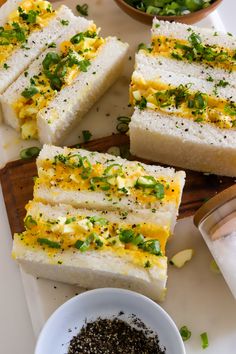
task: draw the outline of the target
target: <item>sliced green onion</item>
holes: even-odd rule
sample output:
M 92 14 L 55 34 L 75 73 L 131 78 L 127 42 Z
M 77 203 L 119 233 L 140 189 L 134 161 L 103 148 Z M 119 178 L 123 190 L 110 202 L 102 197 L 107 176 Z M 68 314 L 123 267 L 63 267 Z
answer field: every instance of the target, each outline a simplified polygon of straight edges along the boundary
M 84 3 L 86 4 L 80 5 L 79 4 L 76 6 L 76 10 L 83 16 L 88 16 L 88 4 Z
M 38 238 L 37 241 L 40 245 L 46 245 L 51 248 L 60 249 L 61 247 L 61 245 L 57 242 L 52 241 L 46 238 Z
M 191 335 L 191 331 L 186 327 L 188 326 L 182 326 L 179 331 L 181 336 L 183 340 L 184 341 L 188 341 L 186 340 L 190 339 Z
M 209 344 L 207 332 L 205 332 L 200 335 L 202 344 L 202 348 L 205 349 L 209 346 Z
M 32 85 L 33 86 L 28 87 L 30 88 L 26 88 L 22 91 L 21 95 L 25 98 L 30 98 L 32 97 L 39 92 L 38 88 Z
M 65 222 L 65 224 L 69 224 L 76 221 L 76 217 L 70 217 L 72 218 L 67 218 Z
M 90 131 L 88 130 L 84 130 L 82 131 L 83 137 L 84 142 L 87 142 L 91 139 L 92 135 Z
M 82 252 L 86 252 L 89 248 L 92 242 L 93 242 L 97 235 L 95 233 L 91 233 L 86 239 L 85 241 L 77 240 L 74 246 Z
M 25 218 L 24 223 L 25 228 L 29 230 L 30 229 L 34 226 L 38 225 L 37 224 L 36 220 L 33 219 L 31 215 L 29 215 Z
M 37 157 L 39 154 L 41 149 L 37 147 L 32 147 L 28 148 L 21 150 L 20 154 L 20 158 L 23 159 L 29 159 L 35 157 Z
M 155 187 L 157 182 L 156 181 L 154 177 L 150 176 L 142 176 L 138 178 L 135 185 L 140 187 L 147 188 L 153 188 Z
M 104 171 L 103 174 L 104 175 L 108 177 L 116 177 L 123 174 L 122 165 L 114 163 L 114 164 L 109 165 Z
M 138 245 L 144 242 L 144 236 L 141 234 L 137 234 L 133 240 L 132 239 L 132 244 L 137 245 Z
M 125 116 L 119 116 L 117 119 L 118 123 L 116 127 L 117 131 L 120 133 L 126 133 L 129 129 L 130 118 Z
M 157 255 L 158 256 L 162 255 L 161 249 L 160 248 L 160 244 L 159 240 L 148 240 L 138 245 L 142 250 L 151 254 Z
M 89 221 L 93 223 L 94 225 L 96 224 L 102 226 L 104 226 L 108 224 L 108 221 L 104 218 L 102 218 L 98 216 L 91 216 L 93 217 L 89 217 Z
M 130 229 L 125 229 L 120 232 L 119 237 L 120 241 L 124 243 L 129 243 L 133 241 L 134 239 L 134 231 Z
M 90 187 L 92 190 L 96 190 L 98 184 L 101 189 L 105 191 L 109 190 L 111 186 L 110 185 L 107 179 L 107 177 L 94 177 L 90 179 Z

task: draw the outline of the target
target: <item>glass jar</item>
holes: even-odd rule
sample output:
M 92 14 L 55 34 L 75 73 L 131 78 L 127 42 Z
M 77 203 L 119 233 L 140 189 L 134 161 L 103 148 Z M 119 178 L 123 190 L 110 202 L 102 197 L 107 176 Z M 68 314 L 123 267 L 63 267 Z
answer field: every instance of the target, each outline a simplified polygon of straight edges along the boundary
M 196 213 L 194 217 L 194 223 L 198 228 L 202 235 L 220 270 L 226 281 L 233 295 L 236 300 L 236 185 L 233 186 L 216 195 L 204 204 Z

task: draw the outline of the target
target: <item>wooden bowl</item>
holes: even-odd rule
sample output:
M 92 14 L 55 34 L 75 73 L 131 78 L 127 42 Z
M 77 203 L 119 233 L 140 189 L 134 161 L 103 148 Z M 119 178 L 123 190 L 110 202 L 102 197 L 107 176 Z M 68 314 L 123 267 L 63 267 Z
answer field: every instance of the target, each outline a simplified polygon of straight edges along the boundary
M 136 20 L 146 24 L 152 24 L 153 18 L 155 17 L 159 20 L 163 20 L 173 22 L 171 21 L 179 22 L 187 24 L 193 24 L 201 20 L 207 16 L 212 12 L 219 6 L 222 1 L 223 0 L 217 0 L 208 7 L 185 15 L 173 16 L 156 16 L 148 14 L 142 11 L 138 10 L 133 7 L 129 5 L 123 0 L 114 0 L 121 9 L 130 16 Z

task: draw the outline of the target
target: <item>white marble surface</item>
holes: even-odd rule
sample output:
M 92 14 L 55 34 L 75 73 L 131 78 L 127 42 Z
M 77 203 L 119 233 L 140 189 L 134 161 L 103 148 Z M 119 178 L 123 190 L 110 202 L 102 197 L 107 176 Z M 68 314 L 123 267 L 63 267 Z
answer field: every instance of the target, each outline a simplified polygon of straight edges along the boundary
M 167 252 L 171 255 L 182 248 L 191 247 L 195 249 L 194 259 L 182 269 L 169 268 L 168 292 L 166 301 L 162 304 L 179 326 L 188 325 L 192 332 L 192 337 L 186 344 L 187 354 L 202 353 L 199 334 L 205 331 L 209 334 L 210 347 L 203 352 L 209 354 L 234 354 L 236 350 L 236 309 L 235 302 L 221 275 L 213 274 L 209 268 L 212 257 L 198 232 L 194 227 L 190 218 L 178 223 L 173 239 L 169 243 Z M 11 237 L 1 192 L 0 194 L 0 219 L 2 243 L 0 249 L 0 282 L 1 286 L 0 297 L 0 339 L 1 347 L 0 352 L 6 354 L 32 354 L 34 350 L 35 340 L 40 328 L 53 310 L 59 305 L 78 292 L 77 288 L 62 284 L 58 284 L 44 280 L 37 280 L 23 273 L 21 275 L 17 266 L 11 258 Z M 86 128 L 92 131 L 94 137 L 99 137 L 107 135 L 114 131 L 117 116 L 123 114 L 129 114 L 127 103 L 127 85 L 133 62 L 128 60 L 124 75 L 91 111 L 76 132 L 71 136 L 67 142 L 77 142 L 81 131 Z M 131 49 L 131 57 L 138 43 L 149 40 L 149 28 L 130 19 L 118 9 L 112 0 L 91 0 L 86 2 L 90 5 L 90 15 L 103 29 L 102 34 L 115 34 L 132 44 Z M 2 165 L 8 160 L 17 158 L 19 151 L 24 144 L 20 141 L 17 135 L 8 128 L 0 126 L 0 161 Z M 236 28 L 233 17 L 236 9 L 236 2 L 232 0 L 225 0 L 219 10 L 220 18 L 217 13 L 205 21 L 205 25 L 211 26 L 213 22 L 219 30 L 222 26 L 221 18 L 227 31 L 236 32 Z M 74 7 L 77 1 L 70 0 L 65 2 Z M 33 323 L 32 327 L 30 317 Z

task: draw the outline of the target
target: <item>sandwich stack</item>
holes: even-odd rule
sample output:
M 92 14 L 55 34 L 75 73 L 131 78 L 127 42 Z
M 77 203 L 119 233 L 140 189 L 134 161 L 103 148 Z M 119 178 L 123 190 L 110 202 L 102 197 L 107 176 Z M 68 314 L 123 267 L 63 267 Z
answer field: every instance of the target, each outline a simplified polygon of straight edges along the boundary
M 0 82 L 4 83 L 0 91 L 0 101 L 5 122 L 21 133 L 22 139 L 39 139 L 41 143 L 51 143 L 60 144 L 70 130 L 77 124 L 93 105 L 115 81 L 120 75 L 129 45 L 122 42 L 115 37 L 102 38 L 94 23 L 83 18 L 74 16 L 69 8 L 64 6 L 54 15 L 49 15 L 56 17 L 41 31 L 34 31 L 27 41 L 27 52 L 30 56 L 31 60 L 27 57 L 22 64 L 21 57 L 25 57 L 25 42 L 23 51 L 18 39 L 10 39 L 4 51 L 10 51 L 9 47 L 16 43 L 17 50 L 12 50 L 11 58 L 16 63 L 16 59 L 21 65 L 14 65 L 8 58 L 0 72 Z M 14 26 L 10 20 L 14 14 L 22 27 L 31 19 L 33 10 L 26 10 L 26 4 L 30 5 L 33 9 L 38 22 L 41 18 L 36 9 L 43 4 L 49 6 L 47 1 L 41 0 L 24 0 L 14 12 L 10 14 L 2 35 L 7 31 L 6 26 Z M 5 12 L 11 4 L 10 0 L 5 5 Z M 55 21 L 58 27 L 57 31 L 52 25 Z M 41 44 L 40 37 L 42 31 L 44 40 Z M 8 86 L 18 75 L 19 77 L 15 82 Z M 32 40 L 35 42 L 34 46 L 30 45 Z M 11 74 L 14 67 L 14 75 Z M 5 75 L 8 79 L 4 80 Z
M 180 167 L 204 172 L 235 177 L 236 173 L 236 62 L 236 38 L 229 34 L 218 33 L 211 29 L 203 29 L 182 24 L 159 21 L 155 19 L 152 28 L 152 41 L 150 47 L 143 46 L 136 55 L 136 64 L 130 87 L 130 99 L 135 108 L 130 127 L 131 153 L 137 156 L 155 161 Z
M 25 271 L 37 276 L 78 285 L 87 288 L 110 286 L 129 288 L 140 292 L 156 300 L 163 300 L 166 291 L 167 271 L 167 258 L 165 254 L 165 245 L 174 228 L 181 198 L 185 175 L 183 171 L 175 172 L 173 169 L 147 165 L 134 161 L 128 161 L 112 155 L 86 151 L 81 149 L 71 149 L 45 145 L 37 159 L 38 177 L 35 182 L 34 191 L 34 198 L 27 206 L 27 214 L 25 218 L 25 231 L 14 235 L 13 256 L 21 264 Z

